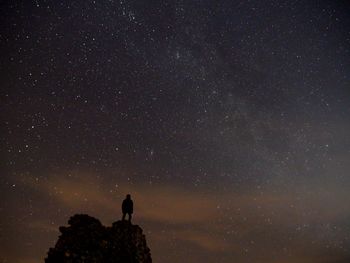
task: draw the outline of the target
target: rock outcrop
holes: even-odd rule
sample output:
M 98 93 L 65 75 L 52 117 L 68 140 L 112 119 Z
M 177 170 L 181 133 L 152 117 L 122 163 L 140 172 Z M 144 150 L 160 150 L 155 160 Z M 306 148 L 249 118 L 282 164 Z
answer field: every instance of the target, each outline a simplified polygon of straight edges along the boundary
M 133 225 L 127 221 L 117 221 L 110 227 L 105 227 L 96 219 L 87 215 L 74 215 L 68 222 L 70 226 L 59 228 L 61 234 L 54 248 L 50 248 L 47 258 L 45 260 L 46 263 L 131 263 L 152 263 L 150 251 L 146 243 L 145 235 L 143 235 L 142 230 L 138 225 Z

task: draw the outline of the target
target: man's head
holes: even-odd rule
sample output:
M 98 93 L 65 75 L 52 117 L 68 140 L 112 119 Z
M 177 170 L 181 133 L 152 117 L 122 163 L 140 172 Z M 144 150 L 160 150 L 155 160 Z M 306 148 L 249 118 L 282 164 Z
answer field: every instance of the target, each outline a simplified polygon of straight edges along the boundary
M 131 195 L 129 194 L 127 194 L 126 197 L 127 199 L 131 199 Z

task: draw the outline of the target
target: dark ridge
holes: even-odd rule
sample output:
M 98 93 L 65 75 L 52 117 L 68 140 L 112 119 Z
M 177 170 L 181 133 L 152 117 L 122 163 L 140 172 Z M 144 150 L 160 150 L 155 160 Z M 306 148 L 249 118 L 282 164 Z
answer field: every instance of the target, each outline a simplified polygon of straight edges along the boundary
M 118 221 L 113 223 L 111 227 L 106 227 L 101 224 L 99 220 L 84 214 L 75 215 L 68 220 L 69 227 L 59 227 L 61 234 L 54 248 L 50 248 L 45 263 L 134 263 L 152 263 L 150 249 L 147 247 L 145 235 L 143 235 L 142 230 L 138 225 L 134 225 L 127 221 Z

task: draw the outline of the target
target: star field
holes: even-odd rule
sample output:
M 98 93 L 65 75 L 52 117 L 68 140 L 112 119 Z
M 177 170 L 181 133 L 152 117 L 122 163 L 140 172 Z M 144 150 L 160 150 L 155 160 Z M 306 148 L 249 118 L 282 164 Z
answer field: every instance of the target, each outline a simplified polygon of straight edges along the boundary
M 106 225 L 121 218 L 120 205 L 126 193 L 131 193 L 135 204 L 134 222 L 143 228 L 155 262 L 287 262 L 348 262 L 350 258 L 350 176 L 350 74 L 350 5 L 345 1 L 210 1 L 60 1 L 6 1 L 1 3 L 0 32 L 1 127 L 0 226 L 0 262 L 41 262 L 57 239 L 59 226 L 64 225 L 74 213 L 86 213 L 99 218 Z

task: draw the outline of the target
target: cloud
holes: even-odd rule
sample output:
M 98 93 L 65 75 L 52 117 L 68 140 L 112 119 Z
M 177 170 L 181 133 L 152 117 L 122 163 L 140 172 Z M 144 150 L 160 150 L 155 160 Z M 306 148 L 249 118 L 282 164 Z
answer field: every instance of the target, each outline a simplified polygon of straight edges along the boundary
M 112 184 L 101 180 L 96 175 L 78 171 L 70 176 L 53 176 L 44 181 L 40 182 L 31 177 L 21 178 L 21 182 L 27 187 L 41 195 L 42 199 L 55 204 L 65 215 L 70 216 L 74 213 L 87 213 L 100 219 L 107 225 L 121 217 L 120 204 L 126 193 L 130 193 L 135 202 L 135 211 L 134 222 L 140 223 L 147 233 L 147 237 L 151 246 L 159 253 L 158 260 L 166 257 L 161 251 L 169 251 L 172 242 L 176 242 L 181 248 L 190 245 L 204 253 L 220 253 L 229 257 L 235 257 L 238 262 L 247 262 L 245 254 L 253 253 L 252 259 L 263 262 L 273 262 L 274 258 L 283 258 L 290 255 L 286 262 L 321 262 L 318 255 L 323 255 L 325 262 L 332 262 L 332 251 L 336 250 L 338 245 L 346 241 L 344 232 L 333 228 L 338 222 L 346 219 L 350 213 L 347 203 L 338 200 L 347 200 L 349 196 L 343 187 L 336 185 L 329 185 L 327 189 L 306 182 L 292 189 L 276 191 L 269 189 L 253 189 L 221 192 L 220 194 L 201 191 L 190 191 L 176 185 L 135 184 L 118 180 Z M 30 229 L 42 229 L 53 232 L 55 227 L 39 220 L 27 223 Z M 328 246 L 327 254 L 323 251 Z M 61 220 L 66 223 L 67 218 Z
M 57 226 L 50 224 L 46 222 L 38 221 L 32 221 L 28 222 L 27 226 L 35 231 L 39 231 L 50 232 L 58 233 L 59 232 Z
M 212 235 L 204 231 L 201 231 L 189 229 L 182 229 L 184 230 L 177 231 L 176 236 L 177 239 L 187 241 L 185 242 L 190 242 L 196 245 L 197 245 L 203 249 L 211 251 L 224 251 L 228 249 L 232 249 L 232 245 L 231 247 L 226 241 L 221 238 Z
M 143 220 L 174 224 L 180 223 L 203 222 L 217 218 L 216 209 L 217 203 L 209 196 L 197 193 L 185 191 L 180 188 L 156 185 L 151 186 L 146 184 L 135 185 L 124 182 L 118 182 L 118 187 L 110 187 L 89 174 L 80 174 L 69 178 L 61 176 L 39 183 L 32 178 L 26 178 L 23 182 L 28 186 L 39 191 L 46 197 L 52 198 L 65 207 L 83 211 L 92 211 L 105 214 L 112 214 L 117 215 L 120 211 L 120 204 L 126 193 L 131 193 L 135 203 L 136 215 Z

